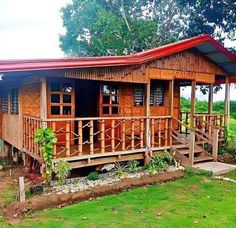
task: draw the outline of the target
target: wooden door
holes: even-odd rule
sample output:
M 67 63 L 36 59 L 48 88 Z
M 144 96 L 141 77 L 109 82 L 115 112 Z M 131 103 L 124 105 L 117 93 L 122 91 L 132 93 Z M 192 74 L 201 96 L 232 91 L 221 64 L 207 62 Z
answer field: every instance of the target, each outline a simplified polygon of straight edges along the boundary
M 56 124 L 55 129 L 57 133 L 57 138 L 58 142 L 57 143 L 58 145 L 65 144 L 66 136 L 66 123 L 65 119 L 70 118 L 74 118 L 75 114 L 74 105 L 74 85 L 73 81 L 67 80 L 57 79 L 53 79 L 49 81 L 48 82 L 48 118 L 54 118 L 59 120 L 55 122 Z M 70 125 L 71 139 L 73 138 L 74 126 L 74 122 L 70 120 Z M 73 140 L 71 140 L 71 144 L 75 144 Z M 53 126 L 48 126 L 51 127 Z
M 103 84 L 101 87 L 100 91 L 99 104 L 100 109 L 99 110 L 100 117 L 118 117 L 120 114 L 120 92 L 118 86 L 119 85 L 107 84 Z M 105 141 L 108 142 L 111 140 L 112 136 L 112 128 L 115 125 L 115 138 L 117 139 L 119 136 L 120 129 L 118 126 L 116 127 L 118 121 L 117 120 L 113 121 L 113 126 L 112 125 L 112 120 L 105 120 Z

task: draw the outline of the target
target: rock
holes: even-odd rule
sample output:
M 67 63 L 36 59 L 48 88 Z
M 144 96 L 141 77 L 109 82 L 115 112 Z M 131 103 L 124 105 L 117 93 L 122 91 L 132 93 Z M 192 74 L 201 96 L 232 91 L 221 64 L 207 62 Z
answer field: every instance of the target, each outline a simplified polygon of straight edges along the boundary
M 107 172 L 108 172 L 113 169 L 115 168 L 115 164 L 108 164 L 104 165 L 101 169 L 102 172 L 106 171 Z
M 4 167 L 1 165 L 0 166 L 0 171 L 3 170 Z

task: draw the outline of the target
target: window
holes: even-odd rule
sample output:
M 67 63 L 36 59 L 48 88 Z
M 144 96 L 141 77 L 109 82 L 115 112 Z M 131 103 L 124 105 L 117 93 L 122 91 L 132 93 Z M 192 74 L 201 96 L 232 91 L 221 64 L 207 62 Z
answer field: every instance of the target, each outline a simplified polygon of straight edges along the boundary
M 144 90 L 143 86 L 139 85 L 140 86 L 135 86 L 134 91 L 134 106 L 143 106 L 144 104 Z
M 11 114 L 18 114 L 19 112 L 19 92 L 18 88 L 15 88 L 11 90 L 10 101 L 10 106 Z
M 156 85 L 151 88 L 150 95 L 150 106 L 163 106 L 164 104 L 164 87 L 160 85 Z
M 49 111 L 51 116 L 70 116 L 72 115 L 73 95 L 73 87 L 72 83 L 62 82 L 50 82 L 49 85 L 49 98 L 50 102 L 49 107 Z
M 8 95 L 3 95 L 1 98 L 1 108 L 3 113 L 8 113 Z
M 102 88 L 101 96 L 102 108 L 102 114 L 106 115 L 110 115 L 119 114 L 119 91 L 117 86 L 105 85 L 103 85 Z
M 151 86 L 150 95 L 150 106 L 163 106 L 164 104 L 164 86 L 159 84 L 153 84 L 155 85 Z M 134 106 L 143 106 L 144 104 L 144 87 L 139 85 L 134 87 Z

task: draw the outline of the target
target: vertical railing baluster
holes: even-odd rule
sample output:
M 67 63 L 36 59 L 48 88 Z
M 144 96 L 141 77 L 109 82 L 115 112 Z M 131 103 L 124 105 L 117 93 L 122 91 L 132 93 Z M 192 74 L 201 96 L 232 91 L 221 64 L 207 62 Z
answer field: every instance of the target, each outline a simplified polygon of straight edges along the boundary
M 94 132 L 94 127 L 93 120 L 90 120 L 90 154 L 93 154 L 94 152 L 94 134 L 93 136 Z
M 82 156 L 83 146 L 83 124 L 82 120 L 79 120 L 78 123 L 78 155 L 81 156 Z
M 134 144 L 135 137 L 135 133 L 134 129 L 135 131 L 134 124 L 134 119 L 131 119 L 131 148 L 133 151 L 135 147 L 134 146 L 135 142 Z
M 144 146 L 144 120 L 142 117 L 140 120 L 140 148 L 143 148 Z
M 121 135 L 122 139 L 122 151 L 125 151 L 126 145 L 125 147 L 126 143 L 126 122 L 124 118 L 122 121 L 122 137 Z
M 165 146 L 169 145 L 168 144 L 168 119 L 165 118 L 164 120 L 165 122 L 165 127 L 164 131 L 165 139 Z
M 54 144 L 53 149 L 53 158 L 56 158 L 57 154 L 57 148 L 56 144 Z M 56 123 L 57 122 L 53 121 L 51 127 L 52 125 L 52 130 L 56 136 Z
M 101 153 L 105 153 L 105 120 L 103 120 L 105 119 L 101 120 Z
M 111 151 L 114 152 L 115 150 L 115 121 L 116 120 L 112 119 L 111 126 Z
M 154 117 L 152 118 L 151 119 L 151 147 L 155 147 L 155 121 Z
M 71 134 L 70 129 L 70 125 L 71 125 L 69 121 L 66 121 L 66 157 L 70 157 L 70 138 Z

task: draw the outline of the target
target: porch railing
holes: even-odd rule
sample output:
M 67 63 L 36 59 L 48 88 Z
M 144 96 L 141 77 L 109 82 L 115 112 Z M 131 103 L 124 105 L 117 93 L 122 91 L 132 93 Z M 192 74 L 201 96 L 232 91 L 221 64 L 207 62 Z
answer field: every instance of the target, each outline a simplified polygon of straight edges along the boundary
M 211 136 L 213 136 L 213 130 L 214 128 L 218 128 L 219 130 L 218 129 L 219 142 L 223 141 L 224 135 L 225 116 L 222 114 L 216 114 L 200 113 L 196 113 L 194 116 L 195 126 L 203 132 L 210 135 Z M 185 126 L 190 126 L 190 118 L 191 116 L 189 112 L 181 112 L 179 118 L 181 122 L 185 124 L 180 126 L 179 125 L 180 133 L 189 134 L 190 132 L 188 127 Z
M 53 129 L 57 138 L 57 142 L 53 150 L 53 158 L 68 157 L 88 156 L 105 155 L 110 155 L 110 153 L 139 152 L 146 151 L 147 149 L 167 148 L 170 144 L 170 125 L 171 117 L 167 116 L 159 117 L 150 117 L 148 120 L 148 129 L 146 129 L 147 123 L 147 117 L 120 117 L 84 118 L 48 119 L 43 122 L 40 119 L 26 116 L 23 120 L 24 124 L 24 140 L 23 144 L 24 150 L 41 157 L 38 145 L 34 141 L 34 135 L 37 129 L 39 129 L 43 124 Z M 146 137 L 148 133 L 150 137 Z M 150 143 L 146 141 L 150 139 Z M 150 144 L 150 148 L 146 146 Z

